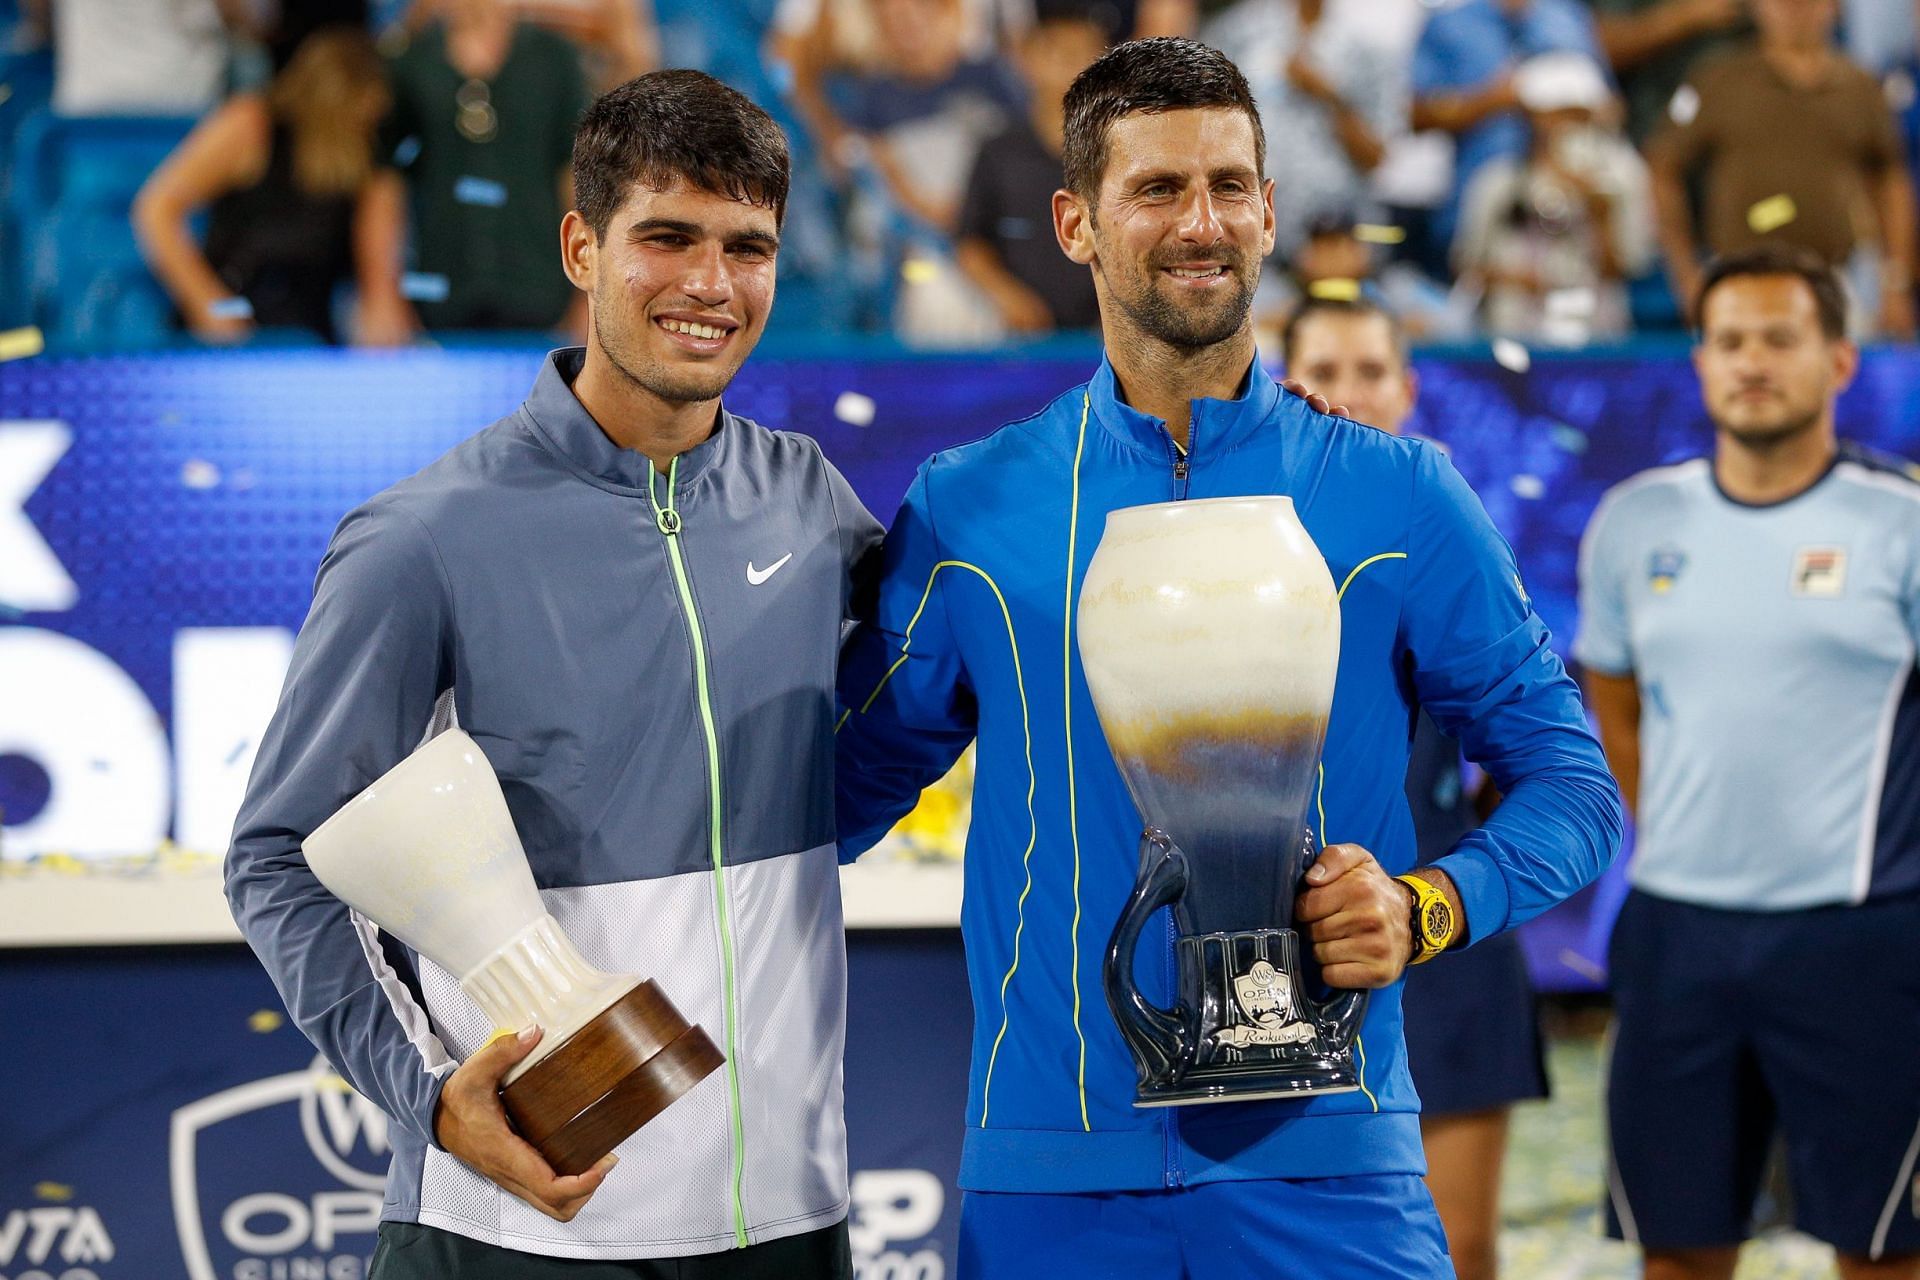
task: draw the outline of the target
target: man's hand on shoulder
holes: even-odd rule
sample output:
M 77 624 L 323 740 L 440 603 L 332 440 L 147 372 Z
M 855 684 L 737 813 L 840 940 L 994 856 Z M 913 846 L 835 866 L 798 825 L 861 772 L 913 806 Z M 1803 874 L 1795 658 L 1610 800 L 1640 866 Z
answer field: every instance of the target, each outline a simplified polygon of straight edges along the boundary
M 1400 977 L 1412 954 L 1410 891 L 1386 872 L 1369 851 L 1356 844 L 1336 844 L 1325 847 L 1306 874 L 1308 889 L 1296 900 L 1295 919 L 1305 930 L 1326 984 L 1343 989 L 1375 989 L 1389 986 Z
M 513 1131 L 498 1097 L 503 1076 L 529 1053 L 540 1040 L 541 1029 L 530 1027 L 515 1036 L 502 1035 L 477 1051 L 447 1079 L 436 1107 L 434 1126 L 436 1143 L 497 1185 L 557 1221 L 570 1221 L 596 1192 L 618 1159 L 611 1153 L 582 1175 L 558 1176 L 539 1152 Z

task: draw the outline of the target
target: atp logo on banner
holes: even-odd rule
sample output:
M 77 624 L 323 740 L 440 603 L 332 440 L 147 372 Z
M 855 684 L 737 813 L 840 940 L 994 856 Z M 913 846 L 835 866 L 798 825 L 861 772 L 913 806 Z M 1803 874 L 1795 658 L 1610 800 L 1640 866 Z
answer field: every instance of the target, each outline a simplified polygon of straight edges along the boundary
M 189 1104 L 172 1114 L 170 1149 L 170 1177 L 175 1221 L 189 1280 L 362 1280 L 375 1245 L 389 1153 L 387 1118 L 336 1075 L 322 1057 L 304 1070 L 252 1081 Z M 313 1156 L 311 1166 L 287 1160 L 286 1153 L 304 1148 Z

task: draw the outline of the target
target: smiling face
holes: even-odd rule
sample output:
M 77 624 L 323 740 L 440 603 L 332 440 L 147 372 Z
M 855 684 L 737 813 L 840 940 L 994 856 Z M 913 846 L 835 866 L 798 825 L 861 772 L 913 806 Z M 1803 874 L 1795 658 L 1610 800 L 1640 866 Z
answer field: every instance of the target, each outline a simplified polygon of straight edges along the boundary
M 1075 261 L 1093 264 L 1108 342 L 1122 342 L 1135 334 L 1188 352 L 1223 342 L 1246 330 L 1261 260 L 1273 246 L 1272 183 L 1262 181 L 1255 130 L 1247 113 L 1232 107 L 1132 113 L 1113 122 L 1107 134 L 1107 162 L 1092 206 L 1066 191 L 1055 197 L 1056 224 L 1063 247 Z
M 1415 376 L 1407 364 L 1388 316 L 1373 311 L 1325 311 L 1307 313 L 1292 328 L 1287 354 L 1287 374 L 1302 381 L 1310 391 L 1347 410 L 1351 419 L 1398 435 L 1414 409 L 1417 387 Z
M 562 232 L 568 276 L 591 296 L 590 340 L 627 381 L 668 402 L 689 403 L 716 399 L 730 383 L 762 334 L 774 298 L 778 227 L 772 209 L 710 192 L 679 179 L 662 191 L 635 184 L 624 203 L 610 217 L 605 238 L 596 237 L 579 213 L 570 213 Z
M 1711 287 L 1702 303 L 1700 343 L 1693 354 L 1708 411 L 1718 430 L 1740 444 L 1757 447 L 1779 444 L 1830 419 L 1835 398 L 1850 380 L 1858 360 L 1853 343 L 1832 336 L 1822 328 L 1819 306 L 1811 286 L 1794 274 L 1733 276 Z

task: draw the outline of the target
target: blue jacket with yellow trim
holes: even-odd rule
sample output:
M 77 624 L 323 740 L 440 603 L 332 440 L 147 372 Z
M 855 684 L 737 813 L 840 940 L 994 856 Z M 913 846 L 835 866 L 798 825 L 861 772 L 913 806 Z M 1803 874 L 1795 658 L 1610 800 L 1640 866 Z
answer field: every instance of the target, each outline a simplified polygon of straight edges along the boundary
M 961 1186 L 991 1192 L 1136 1190 L 1220 1180 L 1424 1172 L 1415 1096 L 1403 1055 L 1399 985 L 1374 994 L 1360 1039 L 1363 1091 L 1304 1099 L 1137 1111 L 1134 1068 L 1102 998 L 1102 950 L 1135 880 L 1140 819 L 1102 737 L 1071 632 L 1079 587 L 1111 510 L 1183 498 L 1288 494 L 1341 588 L 1341 653 L 1316 817 L 1322 842 L 1359 842 L 1395 874 L 1415 865 L 1415 841 L 1403 788 L 1415 709 L 1423 707 L 1495 778 L 1506 798 L 1492 819 L 1437 862 L 1459 887 L 1473 941 L 1526 921 L 1596 878 L 1618 850 L 1622 805 L 1577 694 L 1522 586 L 1512 553 L 1455 469 L 1436 447 L 1314 412 L 1255 365 L 1239 400 L 1195 400 L 1189 453 L 1183 457 L 1160 422 L 1124 405 L 1108 364 L 1032 418 L 933 457 L 921 467 L 887 538 L 877 615 L 852 638 L 842 662 L 837 807 L 843 861 L 872 846 L 978 735 L 962 922 L 976 1020 Z M 1171 1005 L 1172 925 L 1161 958 L 1142 945 L 1141 990 Z

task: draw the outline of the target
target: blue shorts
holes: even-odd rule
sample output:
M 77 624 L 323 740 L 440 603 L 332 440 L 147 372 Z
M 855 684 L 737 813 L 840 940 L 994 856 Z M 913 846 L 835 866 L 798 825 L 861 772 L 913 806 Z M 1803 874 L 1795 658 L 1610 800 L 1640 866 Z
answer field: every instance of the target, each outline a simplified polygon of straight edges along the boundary
M 1276 1277 L 1310 1277 L 1314 1280 L 1451 1280 L 1454 1274 L 1440 1222 L 1423 1180 L 1411 1174 L 1380 1175 L 1325 1179 L 1217 1182 L 1163 1191 L 1070 1194 L 966 1193 L 962 1202 L 958 1280 L 1272 1280 Z
M 1407 971 L 1402 1003 L 1408 1064 L 1425 1116 L 1468 1113 L 1502 1107 L 1518 1101 L 1547 1097 L 1548 1090 L 1534 994 L 1517 937 L 1503 933 L 1457 953 L 1449 952 Z
M 1612 1156 L 1609 1233 L 1655 1249 L 1730 1247 L 1746 1238 L 1760 1181 L 1776 1131 L 1783 1134 L 1796 1226 L 1844 1253 L 1875 1258 L 1920 1251 L 1920 1189 L 1914 1182 L 1920 1149 L 1920 896 L 1804 911 L 1746 913 L 1693 906 L 1634 891 L 1613 929 L 1610 960 L 1617 1022 L 1607 1092 Z

